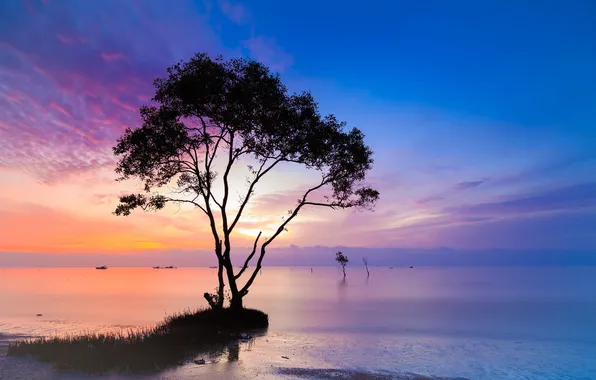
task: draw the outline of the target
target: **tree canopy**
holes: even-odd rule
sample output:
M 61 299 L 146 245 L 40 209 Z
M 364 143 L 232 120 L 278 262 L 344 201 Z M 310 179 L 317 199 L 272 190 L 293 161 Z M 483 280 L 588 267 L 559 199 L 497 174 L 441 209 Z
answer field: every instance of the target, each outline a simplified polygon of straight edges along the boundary
M 140 107 L 142 123 L 139 127 L 126 130 L 112 150 L 119 160 L 116 169 L 120 181 L 135 177 L 143 181 L 143 192 L 121 196 L 115 215 L 129 215 L 133 209 L 159 210 L 169 203 L 188 203 L 204 213 L 209 223 L 219 264 L 219 277 L 218 295 L 209 299 L 213 306 L 221 306 L 223 302 L 223 272 L 225 268 L 234 306 L 240 306 L 261 265 L 267 247 L 306 206 L 337 209 L 352 208 L 371 209 L 380 194 L 365 183 L 366 176 L 373 164 L 372 151 L 364 142 L 364 134 L 355 128 L 346 131 L 346 124 L 332 115 L 322 116 L 310 92 L 290 94 L 278 75 L 271 73 L 266 66 L 255 61 L 241 58 L 225 60 L 221 57 L 212 58 L 205 54 L 197 54 L 188 61 L 178 63 L 167 69 L 167 76 L 155 80 L 154 104 Z M 241 270 L 235 273 L 232 265 L 230 235 L 236 227 L 260 180 L 281 163 L 294 163 L 319 173 L 321 180 L 307 188 L 273 234 L 265 238 L 259 247 L 260 233 Z M 244 158 L 250 159 L 253 164 L 248 166 L 251 175 L 234 212 L 230 212 L 230 171 Z M 258 249 L 260 253 L 256 267 L 241 288 L 236 281 L 243 275 Z M 311 199 L 312 193 L 324 188 L 329 190 L 323 201 Z M 223 160 L 222 174 L 216 170 L 215 160 Z M 163 191 L 164 185 L 175 185 L 176 191 Z M 222 186 L 221 195 L 216 189 L 216 183 Z

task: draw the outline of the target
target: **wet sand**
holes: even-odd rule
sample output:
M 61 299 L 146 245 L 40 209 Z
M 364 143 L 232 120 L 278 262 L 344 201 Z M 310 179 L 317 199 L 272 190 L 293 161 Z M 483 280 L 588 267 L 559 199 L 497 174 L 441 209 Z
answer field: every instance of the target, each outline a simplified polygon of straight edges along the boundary
M 10 358 L 5 356 L 0 358 L 0 379 L 23 380 L 88 380 L 95 379 L 118 380 L 187 380 L 200 378 L 220 380 L 229 379 L 233 380 L 240 379 L 262 379 L 266 380 L 281 379 L 295 380 L 306 379 L 319 380 L 330 379 L 353 380 L 457 380 L 453 378 L 429 377 L 413 374 L 378 374 L 336 369 L 271 367 L 260 370 L 252 369 L 244 373 L 215 370 L 211 369 L 209 364 L 200 367 L 195 365 L 187 365 L 173 373 L 166 373 L 150 375 L 118 375 L 94 376 L 85 374 L 71 373 L 63 373 L 53 370 L 50 364 L 38 362 L 31 358 Z
M 462 379 L 435 377 L 429 377 L 408 373 L 381 373 L 365 372 L 347 369 L 326 368 L 323 363 L 314 362 L 307 355 L 308 347 L 288 351 L 282 336 L 275 336 L 260 339 L 258 343 L 254 345 L 240 344 L 228 354 L 217 358 L 205 358 L 208 364 L 200 365 L 189 363 L 162 371 L 164 372 L 148 375 L 128 375 L 122 374 L 100 375 L 91 375 L 79 373 L 65 373 L 54 370 L 51 364 L 39 362 L 30 357 L 7 357 L 6 352 L 8 341 L 16 338 L 0 334 L 0 380 L 83 380 L 99 379 L 112 380 L 175 380 L 208 379 L 220 380 L 261 379 L 266 380 L 283 379 L 287 380 L 316 379 L 366 380 L 466 380 Z

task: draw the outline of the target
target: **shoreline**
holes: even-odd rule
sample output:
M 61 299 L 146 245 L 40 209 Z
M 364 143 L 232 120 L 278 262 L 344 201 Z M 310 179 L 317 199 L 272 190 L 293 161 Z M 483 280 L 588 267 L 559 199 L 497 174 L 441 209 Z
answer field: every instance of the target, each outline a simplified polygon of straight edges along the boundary
M 23 339 L 33 338 L 33 336 L 16 334 L 11 334 L 0 332 L 0 357 L 6 357 L 7 352 L 9 343 L 16 340 Z
M 275 341 L 274 337 L 269 339 L 259 339 L 258 346 L 238 345 L 237 350 L 242 353 L 241 359 L 229 360 L 222 355 L 218 360 L 209 361 L 204 365 L 198 365 L 191 363 L 184 364 L 150 374 L 121 374 L 117 373 L 102 375 L 95 375 L 77 372 L 62 372 L 54 369 L 51 363 L 41 362 L 29 356 L 23 357 L 12 357 L 6 355 L 9 342 L 16 340 L 29 338 L 29 336 L 0 333 L 0 379 L 31 380 L 57 380 L 61 379 L 76 380 L 89 380 L 94 379 L 117 380 L 187 380 L 198 378 L 205 378 L 217 380 L 234 379 L 252 379 L 257 378 L 265 380 L 284 379 L 304 380 L 327 379 L 354 380 L 470 380 L 464 378 L 428 376 L 404 372 L 389 373 L 385 371 L 366 371 L 348 368 L 327 368 L 319 363 L 312 363 L 294 352 L 288 357 L 279 355 L 285 351 Z
M 249 371 L 242 373 L 236 372 L 232 373 L 219 371 L 219 369 L 209 370 L 210 363 L 199 367 L 192 364 L 184 365 L 175 372 L 169 371 L 148 375 L 111 374 L 103 375 L 94 375 L 72 372 L 60 372 L 52 368 L 51 364 L 39 362 L 32 358 L 16 358 L 4 356 L 0 356 L 0 378 L 4 379 L 25 380 L 58 380 L 62 379 L 75 380 L 90 380 L 94 379 L 119 380 L 187 380 L 199 378 L 206 378 L 216 380 L 255 379 L 272 380 L 276 379 L 287 380 L 329 380 L 333 379 L 346 380 L 471 380 L 464 378 L 444 377 L 420 375 L 411 373 L 394 374 L 367 372 L 347 369 L 331 368 L 319 368 L 283 367 L 271 368 L 261 371 Z

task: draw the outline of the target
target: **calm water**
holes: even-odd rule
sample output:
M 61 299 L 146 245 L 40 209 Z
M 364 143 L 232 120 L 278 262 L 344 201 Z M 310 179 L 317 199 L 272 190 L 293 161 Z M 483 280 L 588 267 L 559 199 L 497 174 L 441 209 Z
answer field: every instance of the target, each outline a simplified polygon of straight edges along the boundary
M 343 283 L 336 268 L 290 268 L 264 268 L 246 299 L 246 305 L 269 312 L 271 324 L 267 335 L 252 348 L 253 352 L 279 351 L 298 356 L 307 363 L 344 368 L 395 372 L 404 371 L 443 376 L 460 376 L 472 379 L 596 379 L 596 268 L 372 268 L 369 280 L 362 268 L 348 268 L 348 279 Z M 153 324 L 167 314 L 188 308 L 205 306 L 201 293 L 212 290 L 216 282 L 214 269 L 201 268 L 165 270 L 138 268 L 111 268 L 105 271 L 78 269 L 0 269 L 0 333 L 38 335 L 144 326 Z

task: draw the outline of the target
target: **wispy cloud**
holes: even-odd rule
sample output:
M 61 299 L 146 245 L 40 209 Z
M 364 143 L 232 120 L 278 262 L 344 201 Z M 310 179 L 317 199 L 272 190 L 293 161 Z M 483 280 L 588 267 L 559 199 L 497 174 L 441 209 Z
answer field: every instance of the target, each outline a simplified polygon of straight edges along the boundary
M 122 53 L 116 52 L 103 52 L 99 55 L 107 62 L 112 62 L 120 60 L 127 61 L 126 57 Z
M 442 191 L 436 194 L 431 195 L 414 200 L 413 203 L 417 205 L 424 205 L 447 199 L 452 196 L 457 192 L 469 190 L 474 189 L 487 182 L 488 178 L 476 181 L 466 181 L 457 183 L 453 188 Z
M 419 205 L 421 205 L 437 201 L 445 199 L 445 197 L 437 195 L 433 195 L 435 196 L 430 196 L 416 200 L 415 199 L 414 204 Z
M 594 247 L 596 243 L 596 236 L 593 232 L 596 224 L 596 212 L 586 209 L 573 212 L 545 212 L 520 215 L 516 217 L 495 218 L 489 221 L 463 225 L 448 225 L 430 232 L 436 241 L 451 247 L 480 248 L 529 249 L 574 249 L 590 247 Z
M 255 59 L 268 65 L 273 71 L 283 71 L 288 68 L 293 64 L 293 57 L 280 46 L 276 42 L 273 38 L 261 36 L 252 37 L 242 43 L 248 50 L 250 55 Z
M 25 4 L 17 2 L 3 6 L 5 28 L 0 29 L 0 51 L 6 58 L 0 66 L 0 105 L 3 109 L 0 132 L 0 147 L 3 165 L 28 172 L 49 184 L 83 170 L 94 170 L 113 163 L 111 146 L 124 129 L 137 123 L 139 106 L 152 95 L 152 80 L 165 74 L 165 68 L 176 61 L 178 53 L 168 41 L 185 41 L 193 29 L 198 34 L 211 27 L 197 19 L 192 29 L 169 28 L 165 39 L 157 25 L 167 26 L 166 18 L 183 21 L 196 11 L 192 2 L 182 1 L 172 7 L 152 9 L 156 4 L 143 3 L 138 9 L 133 3 L 104 3 L 100 6 L 85 2 L 50 2 L 46 7 L 37 7 L 30 13 L 24 10 Z M 188 54 L 211 49 L 208 43 L 193 38 L 192 48 L 188 48 Z M 97 28 L 104 20 L 111 28 Z
M 74 35 L 71 35 L 59 33 L 57 35 L 58 40 L 64 44 L 67 44 L 84 43 L 85 41 L 86 40 L 82 37 Z
M 596 183 L 587 183 L 552 189 L 514 196 L 504 200 L 500 201 L 450 207 L 443 209 L 447 213 L 457 215 L 476 215 L 480 216 L 487 215 L 513 215 L 531 213 L 554 211 L 573 211 L 583 209 L 596 207 Z
M 489 179 L 484 179 L 482 180 L 474 181 L 470 181 L 460 182 L 455 185 L 455 189 L 458 190 L 466 190 L 476 188 L 484 183 Z
M 505 185 L 528 182 L 544 179 L 544 177 L 567 171 L 575 167 L 587 164 L 592 164 L 596 163 L 596 152 L 592 150 L 566 155 L 562 155 L 550 160 L 537 164 L 532 167 L 499 178 L 495 178 L 492 182 L 496 185 Z

